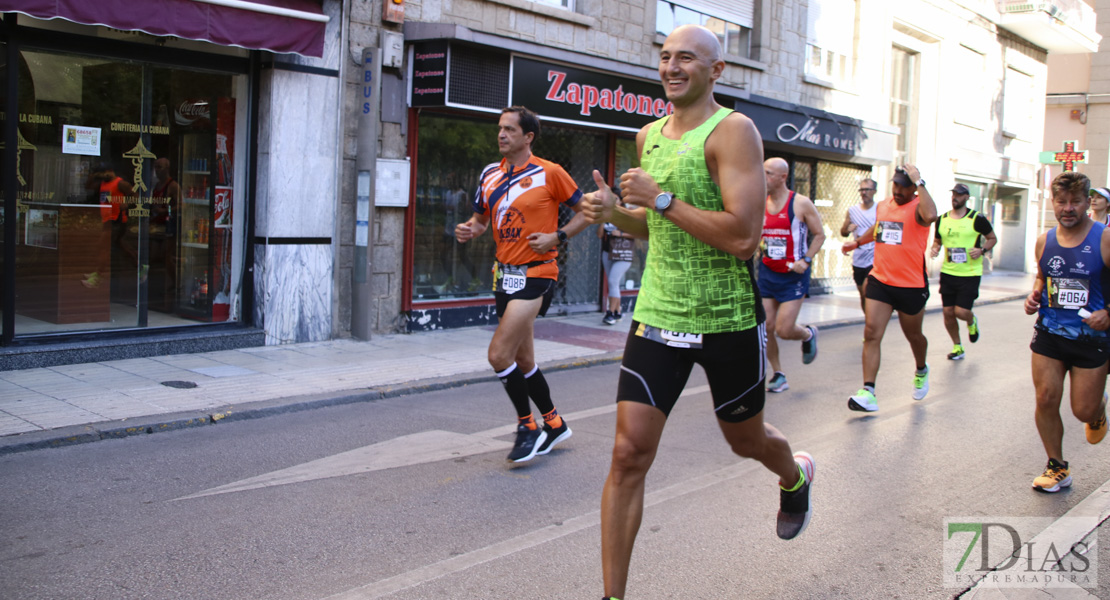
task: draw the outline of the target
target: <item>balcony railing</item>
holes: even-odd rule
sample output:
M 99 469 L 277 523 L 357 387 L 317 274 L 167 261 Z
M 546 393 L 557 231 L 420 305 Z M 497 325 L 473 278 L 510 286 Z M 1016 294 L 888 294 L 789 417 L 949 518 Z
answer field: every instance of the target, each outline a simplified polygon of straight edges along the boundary
M 1097 52 L 1101 37 L 1096 30 L 1096 14 L 1093 8 L 1081 0 L 1061 0 L 1041 1 L 1019 0 L 998 0 L 999 25 L 1008 30 L 1053 53 L 1069 54 Z

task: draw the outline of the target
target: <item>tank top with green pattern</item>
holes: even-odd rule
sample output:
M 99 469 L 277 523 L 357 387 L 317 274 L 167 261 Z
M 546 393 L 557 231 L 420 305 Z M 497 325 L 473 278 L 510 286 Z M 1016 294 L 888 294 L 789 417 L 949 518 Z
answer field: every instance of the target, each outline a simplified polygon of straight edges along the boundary
M 764 317 L 753 275 L 752 264 L 702 242 L 653 210 L 647 210 L 649 240 L 646 264 L 634 313 L 635 320 L 648 325 L 678 332 L 707 334 L 747 330 L 760 324 Z M 706 163 L 704 149 L 706 139 L 719 123 L 733 111 L 722 108 L 702 124 L 675 141 L 664 137 L 661 131 L 669 116 L 651 124 L 645 140 L 641 166 L 666 191 L 699 209 L 718 211 L 724 210 L 720 188 L 712 180 Z

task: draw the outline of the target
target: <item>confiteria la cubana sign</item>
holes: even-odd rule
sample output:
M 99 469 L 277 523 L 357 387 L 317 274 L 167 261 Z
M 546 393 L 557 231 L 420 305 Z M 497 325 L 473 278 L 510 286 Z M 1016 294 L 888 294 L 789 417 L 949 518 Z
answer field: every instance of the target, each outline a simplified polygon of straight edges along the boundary
M 525 106 L 546 118 L 595 125 L 601 124 L 637 130 L 646 124 L 673 112 L 674 106 L 666 100 L 661 84 L 635 79 L 618 77 L 590 70 L 514 56 L 509 104 Z

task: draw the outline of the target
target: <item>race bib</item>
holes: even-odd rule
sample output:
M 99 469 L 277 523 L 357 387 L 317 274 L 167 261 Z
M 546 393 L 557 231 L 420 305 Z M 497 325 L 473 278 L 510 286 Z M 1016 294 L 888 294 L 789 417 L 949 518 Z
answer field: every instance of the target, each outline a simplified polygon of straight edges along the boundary
M 782 260 L 786 258 L 787 248 L 787 240 L 782 238 L 766 238 L 766 249 L 768 257 L 773 260 Z
M 902 244 L 903 223 L 899 222 L 882 221 L 878 224 L 881 229 L 878 237 L 878 241 L 885 244 L 900 245 Z
M 527 279 L 527 266 L 502 265 L 498 265 L 495 291 L 507 294 L 512 294 L 524 289 Z
M 1047 280 L 1049 307 L 1076 310 L 1084 307 L 1088 304 L 1090 283 L 1088 279 L 1068 278 L 1055 278 L 1049 277 Z
M 697 334 L 677 332 L 644 325 L 641 325 L 637 331 L 637 335 L 649 340 L 664 344 L 672 347 L 690 349 L 702 349 L 703 334 Z
M 967 263 L 969 259 L 967 248 L 948 248 L 948 254 L 949 262 L 954 263 Z

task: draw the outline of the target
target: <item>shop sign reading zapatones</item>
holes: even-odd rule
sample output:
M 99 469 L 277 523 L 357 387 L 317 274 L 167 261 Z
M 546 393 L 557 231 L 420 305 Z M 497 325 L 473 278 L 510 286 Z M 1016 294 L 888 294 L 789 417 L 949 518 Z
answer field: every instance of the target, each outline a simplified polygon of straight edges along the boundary
M 608 125 L 636 131 L 646 124 L 674 112 L 673 104 L 667 101 L 660 84 L 612 75 L 565 65 L 545 62 L 519 56 L 513 56 L 510 104 L 526 106 L 547 119 L 593 125 Z

